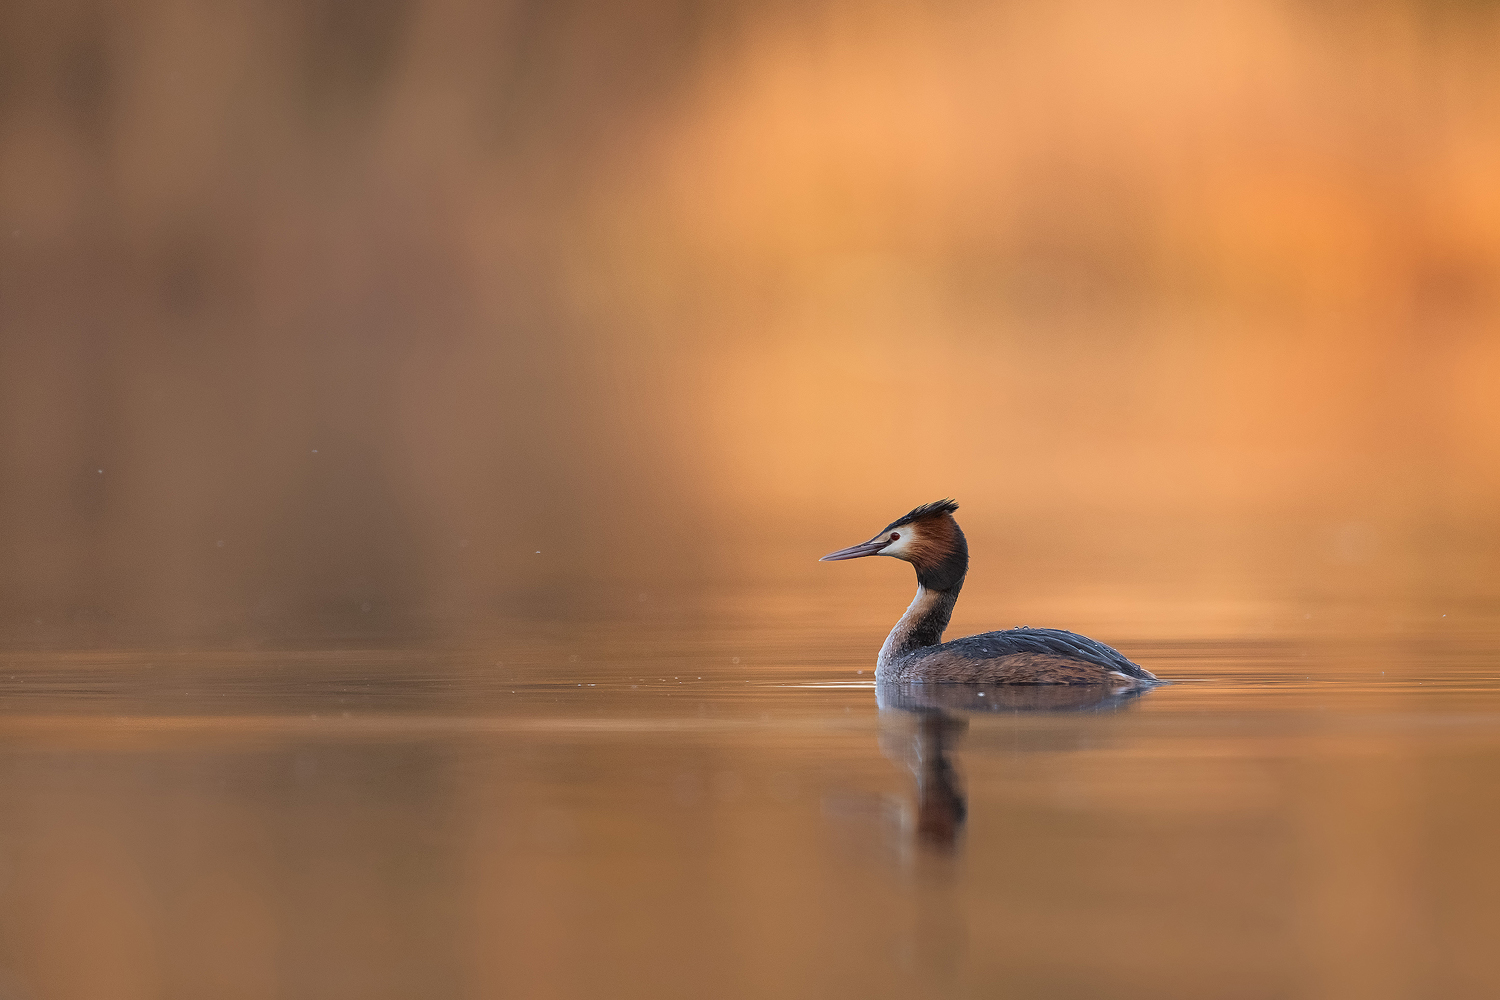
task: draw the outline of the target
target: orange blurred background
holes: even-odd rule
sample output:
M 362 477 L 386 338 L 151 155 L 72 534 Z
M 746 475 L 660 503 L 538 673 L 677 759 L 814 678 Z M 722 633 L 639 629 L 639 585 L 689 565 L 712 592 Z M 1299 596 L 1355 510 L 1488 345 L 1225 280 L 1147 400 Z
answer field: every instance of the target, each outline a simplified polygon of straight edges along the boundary
M 1342 586 L 1459 587 L 1500 575 L 1500 62 L 1500 9 L 1490 3 L 1103 3 L 821 4 L 362 2 L 188 4 L 10 2 L 0 9 L 0 640 L 9 645 L 463 636 L 504 615 L 592 587 L 792 575 L 918 503 L 954 494 L 971 540 L 1016 579 L 1043 578 L 1060 563 L 1190 568 L 1191 579 L 1266 580 L 1285 567 L 1338 567 Z

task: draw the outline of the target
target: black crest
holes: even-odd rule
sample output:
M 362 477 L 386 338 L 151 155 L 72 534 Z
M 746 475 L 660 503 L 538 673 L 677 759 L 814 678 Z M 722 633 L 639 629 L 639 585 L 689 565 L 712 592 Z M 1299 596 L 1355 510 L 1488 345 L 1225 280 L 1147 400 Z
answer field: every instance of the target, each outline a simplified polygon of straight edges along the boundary
M 917 521 L 938 517 L 945 514 L 950 514 L 958 509 L 958 503 L 952 499 L 943 499 L 917 507 L 902 517 L 892 522 L 881 531 L 887 531 Z

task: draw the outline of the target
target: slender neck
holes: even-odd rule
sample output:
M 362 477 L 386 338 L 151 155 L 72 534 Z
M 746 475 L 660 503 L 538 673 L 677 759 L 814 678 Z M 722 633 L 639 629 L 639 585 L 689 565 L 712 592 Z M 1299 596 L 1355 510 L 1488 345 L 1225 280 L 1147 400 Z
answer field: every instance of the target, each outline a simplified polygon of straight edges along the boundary
M 887 666 L 918 649 L 939 644 L 950 619 L 963 583 L 962 575 L 956 583 L 944 590 L 929 589 L 920 583 L 914 600 L 888 636 L 877 662 L 877 670 L 884 673 Z

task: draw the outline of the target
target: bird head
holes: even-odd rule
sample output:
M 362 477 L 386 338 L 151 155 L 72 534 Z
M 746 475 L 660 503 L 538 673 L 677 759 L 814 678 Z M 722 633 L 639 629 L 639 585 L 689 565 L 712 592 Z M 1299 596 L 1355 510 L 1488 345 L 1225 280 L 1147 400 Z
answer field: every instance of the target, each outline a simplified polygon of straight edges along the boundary
M 968 559 L 966 540 L 952 515 L 958 506 L 954 500 L 946 499 L 920 506 L 889 524 L 868 541 L 826 555 L 819 561 L 839 561 L 875 555 L 891 556 L 911 563 L 916 570 L 919 583 L 928 590 L 947 590 L 961 583 L 967 571 Z

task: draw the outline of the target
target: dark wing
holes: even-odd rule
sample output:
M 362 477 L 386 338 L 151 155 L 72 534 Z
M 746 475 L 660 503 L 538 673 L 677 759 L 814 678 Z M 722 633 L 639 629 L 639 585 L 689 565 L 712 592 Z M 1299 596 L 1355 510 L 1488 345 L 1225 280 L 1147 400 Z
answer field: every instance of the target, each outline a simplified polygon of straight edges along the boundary
M 943 643 L 945 647 L 975 658 L 999 657 L 1015 653 L 1032 653 L 1056 655 L 1084 661 L 1137 678 L 1154 679 L 1152 675 L 1111 647 L 1081 635 L 1064 630 L 1020 627 L 1012 629 L 979 634 Z

